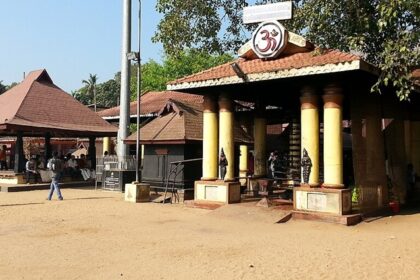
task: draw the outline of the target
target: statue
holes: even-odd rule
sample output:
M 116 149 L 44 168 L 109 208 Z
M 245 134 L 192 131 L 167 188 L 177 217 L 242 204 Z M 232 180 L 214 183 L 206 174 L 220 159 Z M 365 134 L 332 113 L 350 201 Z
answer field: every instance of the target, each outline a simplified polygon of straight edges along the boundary
M 310 158 L 306 149 L 304 147 L 303 151 L 303 155 L 301 161 L 302 174 L 303 178 L 303 183 L 308 184 L 312 165 L 312 162 Z
M 219 159 L 220 175 L 221 179 L 224 180 L 227 170 L 228 161 L 227 160 L 223 149 L 222 147 Z

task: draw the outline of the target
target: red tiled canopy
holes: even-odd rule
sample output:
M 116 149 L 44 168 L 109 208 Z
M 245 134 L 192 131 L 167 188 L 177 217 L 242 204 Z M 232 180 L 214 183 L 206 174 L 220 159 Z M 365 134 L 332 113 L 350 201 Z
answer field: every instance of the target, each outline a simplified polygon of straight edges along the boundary
M 203 103 L 203 96 L 183 93 L 171 91 L 161 91 L 157 92 L 155 91 L 151 91 L 146 93 L 141 96 L 140 114 L 144 116 L 151 115 L 156 115 L 159 110 L 167 103 L 169 99 L 174 99 L 187 102 L 194 103 Z M 100 116 L 106 119 L 113 118 L 118 118 L 120 113 L 120 106 L 109 108 L 109 109 L 98 112 Z M 130 103 L 130 115 L 132 116 L 137 114 L 137 102 L 135 101 Z
M 91 136 L 112 136 L 116 135 L 118 129 L 105 121 L 95 113 L 77 101 L 72 96 L 65 92 L 55 85 L 45 69 L 30 72 L 22 82 L 6 92 L 0 95 L 0 134 L 7 135 L 15 135 L 17 131 L 22 131 L 26 135 L 35 136 L 42 135 L 46 132 L 50 132 L 51 136 L 72 136 L 76 137 Z
M 246 76 L 250 79 L 246 82 L 260 81 L 274 79 L 336 72 L 356 70 L 363 70 L 375 73 L 376 68 L 364 61 L 359 56 L 334 50 L 323 50 L 318 49 L 308 52 L 297 53 L 280 57 L 276 59 L 272 60 L 254 59 L 248 60 L 241 58 L 231 62 L 188 76 L 169 82 L 167 88 L 170 90 L 180 90 L 192 88 L 208 87 L 221 85 L 242 83 L 244 82 L 234 71 L 231 64 L 235 62 Z

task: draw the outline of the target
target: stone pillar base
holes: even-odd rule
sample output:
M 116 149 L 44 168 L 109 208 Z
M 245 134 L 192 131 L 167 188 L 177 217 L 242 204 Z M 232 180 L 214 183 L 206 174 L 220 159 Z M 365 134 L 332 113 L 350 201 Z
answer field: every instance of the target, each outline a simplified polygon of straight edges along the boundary
M 149 202 L 150 200 L 150 186 L 149 184 L 133 182 L 133 183 L 125 185 L 125 201 L 136 203 L 139 202 Z
M 319 188 L 320 186 L 320 184 L 310 183 L 301 183 L 301 185 L 299 186 L 306 188 Z
M 220 202 L 228 204 L 232 203 L 236 203 L 240 202 L 240 182 L 229 182 L 221 180 L 211 181 L 205 181 L 201 180 L 195 182 L 194 191 L 194 199 L 197 201 L 205 201 Z
M 331 189 L 344 189 L 345 185 L 344 187 L 344 184 L 324 184 L 326 183 L 322 184 L 323 189 L 324 188 Z
M 315 188 L 301 187 L 297 187 L 293 189 L 294 195 L 294 210 L 313 212 L 329 213 L 332 214 L 341 215 L 350 214 L 352 210 L 351 197 L 351 189 L 335 189 Z

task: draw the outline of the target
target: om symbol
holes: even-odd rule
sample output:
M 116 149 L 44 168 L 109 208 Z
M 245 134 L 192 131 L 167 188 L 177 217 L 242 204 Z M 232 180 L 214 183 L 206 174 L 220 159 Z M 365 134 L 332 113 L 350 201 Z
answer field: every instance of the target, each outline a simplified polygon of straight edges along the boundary
M 277 45 L 277 41 L 274 37 L 270 37 L 273 35 L 276 36 L 278 35 L 278 31 L 277 33 L 273 28 L 273 30 L 270 34 L 270 32 L 266 30 L 262 30 L 260 33 L 260 34 L 265 36 L 261 38 L 261 40 L 266 41 L 266 47 L 261 49 L 259 45 L 256 46 L 260 51 L 264 53 L 271 49 L 271 51 L 274 51 L 276 49 Z
M 283 51 L 286 46 L 287 42 L 287 34 L 285 29 L 279 22 L 275 21 L 262 22 L 257 29 L 253 32 L 252 41 L 252 49 L 259 58 L 266 59 L 271 59 L 275 58 Z

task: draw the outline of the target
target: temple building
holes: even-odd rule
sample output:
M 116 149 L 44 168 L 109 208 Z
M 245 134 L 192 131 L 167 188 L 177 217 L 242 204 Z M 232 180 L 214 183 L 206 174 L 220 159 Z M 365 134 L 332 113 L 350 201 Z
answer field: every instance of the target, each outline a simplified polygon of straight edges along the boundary
M 167 86 L 168 90 L 202 95 L 204 99 L 203 120 L 203 159 L 201 180 L 195 182 L 195 200 L 200 201 L 212 201 L 230 203 L 240 201 L 240 187 L 233 168 L 238 160 L 245 171 L 247 159 L 242 159 L 234 147 L 233 133 L 237 115 L 233 108 L 234 100 L 255 104 L 252 111 L 253 121 L 254 179 L 263 178 L 267 176 L 267 124 L 283 125 L 294 131 L 283 145 L 288 154 L 288 165 L 300 169 L 300 186 L 294 188 L 293 200 L 296 213 L 327 213 L 337 215 L 346 215 L 352 213 L 351 190 L 357 187 L 360 191 L 361 204 L 368 212 L 382 207 L 392 199 L 397 199 L 404 204 L 406 200 L 406 175 L 407 165 L 412 163 L 416 172 L 420 175 L 420 101 L 417 95 L 413 94 L 410 102 L 400 102 L 392 87 L 382 88 L 382 95 L 370 92 L 380 73 L 376 67 L 357 55 L 334 50 L 317 48 L 303 38 L 286 30 L 277 22 L 262 23 L 259 28 L 273 29 L 270 36 L 281 36 L 271 41 L 260 37 L 263 32 L 254 32 L 254 38 L 239 51 L 240 59 L 170 82 Z M 226 176 L 220 181 L 219 159 L 222 149 L 227 159 Z M 277 42 L 282 42 L 280 46 L 265 46 Z M 344 141 L 349 149 L 345 153 Z

